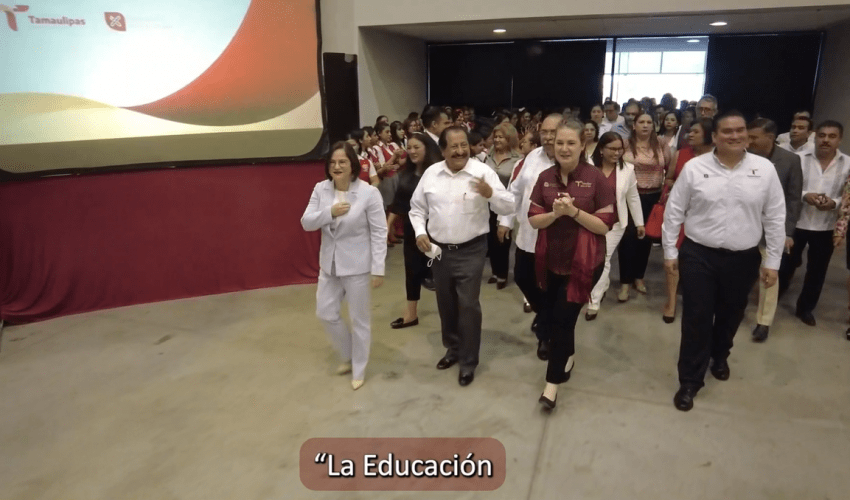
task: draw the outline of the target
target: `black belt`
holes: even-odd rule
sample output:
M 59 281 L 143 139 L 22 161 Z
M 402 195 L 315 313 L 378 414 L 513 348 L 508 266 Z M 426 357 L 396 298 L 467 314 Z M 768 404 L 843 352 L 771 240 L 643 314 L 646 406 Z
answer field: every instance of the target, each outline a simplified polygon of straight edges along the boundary
M 753 247 L 749 249 L 741 250 L 733 250 L 722 248 L 710 247 L 696 242 L 691 239 L 686 237 L 685 240 L 699 247 L 712 251 L 723 254 L 728 254 L 732 255 L 737 254 L 742 254 L 754 252 L 758 252 L 758 246 Z
M 469 246 L 479 243 L 484 240 L 487 236 L 487 234 L 483 234 L 470 240 L 469 241 L 457 244 L 451 244 L 441 243 L 431 239 L 431 241 L 439 246 L 444 249 L 449 250 L 460 250 Z

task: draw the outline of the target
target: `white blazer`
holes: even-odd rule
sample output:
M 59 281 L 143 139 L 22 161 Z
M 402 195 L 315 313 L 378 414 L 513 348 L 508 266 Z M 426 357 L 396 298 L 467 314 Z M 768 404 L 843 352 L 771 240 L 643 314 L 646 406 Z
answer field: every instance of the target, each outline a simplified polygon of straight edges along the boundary
M 613 227 L 618 229 L 625 228 L 627 224 L 629 211 L 636 226 L 643 226 L 645 221 L 643 217 L 642 208 L 637 188 L 634 165 L 625 161 L 622 171 L 619 167 L 616 167 L 616 202 L 618 213 L 618 223 Z
M 375 276 L 384 276 L 385 270 L 387 227 L 381 195 L 377 188 L 359 180 L 352 182 L 346 197 L 351 206 L 349 212 L 343 216 L 339 217 L 336 226 L 330 210 L 336 202 L 334 185 L 332 181 L 326 180 L 316 184 L 307 207 L 301 219 L 302 226 L 306 232 L 321 229 L 320 268 L 329 274 L 334 270 L 336 276 L 348 276 L 370 273 Z

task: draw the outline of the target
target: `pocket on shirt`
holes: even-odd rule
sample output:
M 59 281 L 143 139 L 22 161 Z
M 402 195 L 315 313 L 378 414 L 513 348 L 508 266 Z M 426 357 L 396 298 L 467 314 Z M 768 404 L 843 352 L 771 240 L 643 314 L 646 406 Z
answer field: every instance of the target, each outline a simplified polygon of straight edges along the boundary
M 479 210 L 480 202 L 479 200 L 483 199 L 480 195 L 476 194 L 471 194 L 467 193 L 461 201 L 461 212 L 464 214 L 474 214 Z

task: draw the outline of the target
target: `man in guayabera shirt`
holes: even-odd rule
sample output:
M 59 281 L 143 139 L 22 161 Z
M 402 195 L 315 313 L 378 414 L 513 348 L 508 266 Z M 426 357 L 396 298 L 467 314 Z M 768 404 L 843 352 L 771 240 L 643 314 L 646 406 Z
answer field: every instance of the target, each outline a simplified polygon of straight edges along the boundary
M 785 203 L 783 190 L 774 166 L 768 159 L 747 152 L 747 128 L 743 115 L 735 110 L 714 117 L 713 141 L 716 150 L 690 160 L 683 169 L 671 192 L 666 206 L 662 234 L 666 268 L 670 272 L 680 271 L 683 301 L 682 329 L 678 369 L 680 388 L 674 398 L 674 406 L 683 412 L 693 408 L 693 398 L 704 385 L 704 377 L 711 361 L 711 374 L 719 380 L 729 380 L 730 370 L 727 360 L 731 350 L 734 336 L 743 318 L 749 292 L 758 277 L 767 288 L 774 287 L 785 241 Z M 761 258 L 758 247 L 763 234 L 765 239 L 767 257 L 759 273 Z M 676 243 L 683 223 L 686 237 L 679 250 Z

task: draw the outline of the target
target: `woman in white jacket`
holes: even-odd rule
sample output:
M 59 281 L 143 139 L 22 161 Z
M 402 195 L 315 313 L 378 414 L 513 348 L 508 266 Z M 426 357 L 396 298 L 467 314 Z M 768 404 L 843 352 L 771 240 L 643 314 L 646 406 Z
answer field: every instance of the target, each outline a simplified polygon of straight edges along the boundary
M 606 132 L 600 137 L 592 156 L 592 163 L 598 167 L 609 181 L 616 186 L 616 206 L 618 214 L 618 221 L 606 235 L 606 254 L 604 268 L 601 276 L 595 285 L 591 293 L 591 298 L 586 311 L 585 319 L 589 321 L 595 319 L 598 313 L 601 301 L 610 284 L 610 261 L 613 253 L 619 244 L 625 231 L 630 212 L 636 226 L 638 238 L 643 238 L 645 234 L 644 222 L 633 164 L 623 162 L 624 145 L 621 136 L 614 132 Z
M 387 228 L 381 195 L 377 188 L 359 180 L 359 161 L 350 144 L 339 142 L 331 147 L 326 163 L 326 180 L 316 184 L 307 207 L 301 219 L 302 227 L 307 231 L 321 230 L 320 266 L 317 294 L 317 316 L 322 322 L 332 343 L 343 361 L 337 371 L 340 375 L 352 373 L 351 387 L 356 390 L 363 385 L 371 340 L 371 320 L 370 285 L 376 288 L 382 285 L 385 267 Z M 340 313 L 343 297 L 348 300 L 351 329 L 341 320 Z

